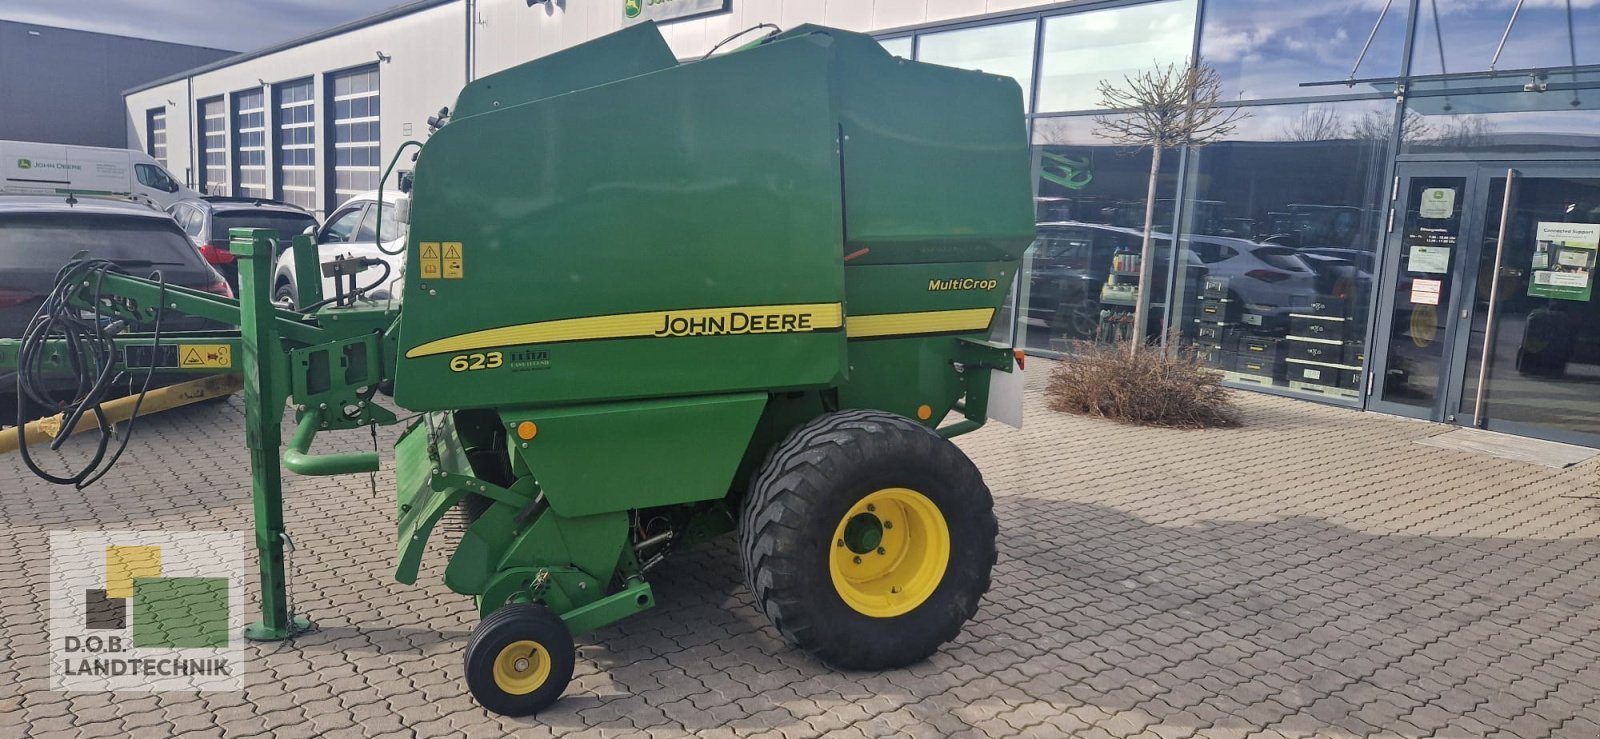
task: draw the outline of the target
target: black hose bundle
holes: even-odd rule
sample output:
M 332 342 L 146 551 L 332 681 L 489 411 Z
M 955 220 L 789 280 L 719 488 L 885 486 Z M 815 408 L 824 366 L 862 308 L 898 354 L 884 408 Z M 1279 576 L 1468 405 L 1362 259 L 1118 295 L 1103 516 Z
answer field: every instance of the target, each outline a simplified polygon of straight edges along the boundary
M 114 337 L 128 327 L 125 321 L 103 314 L 103 280 L 107 273 L 126 273 L 116 262 L 100 259 L 75 259 L 58 272 L 54 286 L 25 329 L 17 357 L 16 397 L 19 416 L 28 400 L 63 413 L 61 433 L 50 443 L 51 450 L 59 450 L 86 413 L 93 413 L 98 424 L 99 435 L 94 456 L 77 471 L 68 476 L 53 475 L 37 465 L 28 450 L 23 419 L 18 418 L 18 449 L 27 467 L 39 477 L 54 484 L 70 484 L 81 490 L 102 478 L 119 459 L 131 438 L 133 425 L 153 377 L 165 309 L 166 283 L 158 270 L 148 278 L 158 283 L 150 357 L 141 390 L 115 452 L 107 459 L 113 437 L 118 435 L 102 409 L 102 404 L 123 373 Z M 62 344 L 75 384 L 70 400 L 60 398 L 49 390 L 44 362 L 54 341 Z M 86 309 L 72 303 L 72 295 L 85 286 L 92 290 L 92 306 Z

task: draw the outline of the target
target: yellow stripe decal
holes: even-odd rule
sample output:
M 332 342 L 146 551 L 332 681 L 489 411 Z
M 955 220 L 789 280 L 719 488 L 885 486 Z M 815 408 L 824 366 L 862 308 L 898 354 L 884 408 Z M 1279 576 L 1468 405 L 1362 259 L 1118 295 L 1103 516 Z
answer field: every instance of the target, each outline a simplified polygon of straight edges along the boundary
M 495 347 L 608 339 L 808 332 L 838 329 L 843 325 L 850 339 L 927 334 L 984 331 L 990 326 L 995 309 L 980 308 L 852 316 L 844 318 L 841 303 L 779 305 L 656 311 L 544 321 L 472 332 L 424 343 L 405 352 L 407 358 L 480 350 Z
M 846 335 L 852 339 L 921 334 L 966 332 L 987 330 L 996 311 L 992 308 L 963 309 L 849 316 L 846 323 Z
M 543 321 L 472 332 L 431 341 L 407 350 L 405 357 L 412 358 L 448 353 L 470 351 L 493 347 L 606 339 L 808 332 L 839 329 L 843 321 L 842 305 L 838 303 L 775 305 L 655 311 Z

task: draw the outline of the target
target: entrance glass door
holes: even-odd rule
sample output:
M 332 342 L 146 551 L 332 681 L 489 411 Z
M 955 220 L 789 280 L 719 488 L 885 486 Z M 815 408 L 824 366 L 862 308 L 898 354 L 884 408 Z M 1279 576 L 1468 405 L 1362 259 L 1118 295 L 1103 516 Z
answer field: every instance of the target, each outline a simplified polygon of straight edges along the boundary
M 1458 298 L 1463 247 L 1475 237 L 1476 223 L 1468 216 L 1478 194 L 1476 165 L 1435 165 L 1400 176 L 1385 263 L 1385 287 L 1380 297 L 1369 407 L 1386 412 L 1437 420 L 1450 387 L 1452 348 L 1456 324 L 1453 302 Z
M 1369 409 L 1600 447 L 1600 298 L 1594 287 L 1600 243 L 1600 164 L 1579 165 L 1522 163 L 1515 166 L 1469 163 L 1404 163 L 1397 184 L 1375 329 Z
M 1454 410 L 1458 423 L 1588 445 L 1600 445 L 1600 306 L 1594 288 L 1597 254 L 1600 250 L 1600 167 L 1520 166 L 1513 171 L 1486 169 L 1480 246 L 1472 263 L 1471 323 L 1464 328 L 1461 390 Z M 1509 181 L 1510 208 L 1505 207 Z M 1510 216 L 1502 225 L 1502 212 Z

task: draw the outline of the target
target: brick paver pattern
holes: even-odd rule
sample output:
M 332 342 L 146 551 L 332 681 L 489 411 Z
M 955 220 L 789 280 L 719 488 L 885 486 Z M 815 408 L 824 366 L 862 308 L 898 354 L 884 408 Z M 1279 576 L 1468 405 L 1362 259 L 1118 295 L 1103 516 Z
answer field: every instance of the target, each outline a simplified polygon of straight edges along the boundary
M 0 736 L 493 736 L 590 735 L 949 736 L 1431 736 L 1600 737 L 1600 461 L 1557 470 L 1414 444 L 1448 428 L 1253 394 L 1239 396 L 1247 427 L 1203 432 L 1140 429 L 1049 412 L 1038 394 L 1046 362 L 1034 367 L 1026 430 L 989 427 L 958 441 L 986 473 L 1001 525 L 994 586 L 961 637 L 923 665 L 879 674 L 841 674 L 786 646 L 751 604 L 731 542 L 681 554 L 650 573 L 660 604 L 648 613 L 579 639 L 578 674 L 558 706 L 533 720 L 489 716 L 470 700 L 461 678 L 461 651 L 476 619 L 471 599 L 447 591 L 441 580 L 451 535 L 436 537 L 416 587 L 393 582 L 392 470 L 369 477 L 285 478 L 294 606 L 320 628 L 290 643 L 251 645 L 246 691 L 207 694 L 63 693 L 46 690 L 47 531 L 58 529 L 250 530 L 251 514 L 240 401 L 183 409 L 141 421 L 127 456 L 108 479 L 84 492 L 37 482 L 11 454 L 0 463 Z M 328 452 L 371 448 L 366 433 L 325 436 Z

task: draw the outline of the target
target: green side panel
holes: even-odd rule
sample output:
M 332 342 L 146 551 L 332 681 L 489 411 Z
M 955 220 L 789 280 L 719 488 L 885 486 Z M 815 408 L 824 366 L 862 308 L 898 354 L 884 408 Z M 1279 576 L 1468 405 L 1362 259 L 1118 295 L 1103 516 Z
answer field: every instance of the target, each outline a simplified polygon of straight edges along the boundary
M 608 512 L 717 499 L 726 495 L 768 396 L 764 392 L 727 395 L 623 402 L 560 408 L 505 409 L 500 417 L 513 429 L 526 420 L 537 424 L 536 438 L 513 449 L 519 463 L 533 472 L 554 512 L 570 518 Z
M 827 36 L 812 35 L 453 121 L 432 136 L 417 161 L 395 402 L 412 410 L 500 407 L 822 386 L 838 383 L 846 373 L 844 336 L 836 325 L 844 297 L 842 208 L 831 45 Z M 699 308 L 782 314 L 750 332 L 748 317 L 710 335 L 680 335 L 662 328 Z M 457 279 L 447 263 L 435 279 L 418 253 L 422 243 L 462 245 Z M 628 321 L 576 324 L 551 322 L 619 315 Z M 532 327 L 534 334 L 479 332 Z
M 804 25 L 785 35 L 827 34 L 834 39 L 839 68 L 851 71 L 838 77 L 837 102 L 843 134 L 844 190 L 848 200 L 846 227 L 847 250 L 871 249 L 852 263 L 935 261 L 1017 260 L 1034 237 L 1030 159 L 1021 89 L 1012 78 L 892 58 L 870 36 Z
M 621 558 L 622 550 L 628 539 L 628 515 L 621 511 L 567 518 L 551 510 L 540 515 L 534 524 L 517 536 L 508 551 L 504 551 L 498 567 L 502 570 L 517 567 L 560 565 L 573 567 L 604 583 L 609 581 Z
M 628 539 L 628 514 L 622 511 L 572 518 L 564 517 L 546 508 L 528 526 L 517 523 L 517 512 L 497 504 L 476 521 L 464 534 L 446 569 L 444 583 L 454 592 L 475 595 L 485 593 L 499 574 L 513 569 L 568 568 L 579 570 L 599 585 L 609 582 L 620 560 Z M 570 594 L 586 596 L 585 603 L 601 596 L 602 587 Z
M 439 519 L 469 493 L 465 489 L 435 486 L 432 471 L 436 468 L 445 473 L 472 475 L 472 471 L 450 414 L 430 414 L 405 432 L 395 445 L 398 534 L 397 547 L 396 581 L 414 584 L 429 535 Z
M 933 428 L 949 412 L 964 390 L 956 366 L 961 337 L 987 338 L 1017 268 L 1013 261 L 978 262 L 851 265 L 845 271 L 853 316 L 868 316 L 913 310 L 930 314 L 930 320 L 906 325 L 920 332 L 912 335 L 893 333 L 869 336 L 853 335 L 848 345 L 852 376 L 838 389 L 841 407 L 880 409 L 916 419 L 919 406 L 928 405 L 933 413 L 924 423 Z
M 674 66 L 678 62 L 653 22 L 644 22 L 551 55 L 480 78 L 463 89 L 452 112 L 454 121 L 485 112 L 546 98 Z

